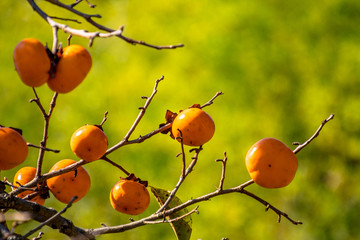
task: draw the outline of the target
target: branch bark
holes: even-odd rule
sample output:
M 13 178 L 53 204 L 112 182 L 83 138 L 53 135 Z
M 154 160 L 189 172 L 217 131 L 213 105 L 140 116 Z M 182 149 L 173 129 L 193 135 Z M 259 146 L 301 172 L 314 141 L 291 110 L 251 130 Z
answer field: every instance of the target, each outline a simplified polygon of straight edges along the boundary
M 92 15 L 81 12 L 75 9 L 73 4 L 69 5 L 63 3 L 57 0 L 45 0 L 52 4 L 65 9 L 85 19 L 89 23 L 98 29 L 106 32 L 107 33 L 95 32 L 90 32 L 82 29 L 78 29 L 72 28 L 67 25 L 59 23 L 53 20 L 53 18 L 46 14 L 35 2 L 35 0 L 27 0 L 34 10 L 54 29 L 60 29 L 66 33 L 84 38 L 89 39 L 89 46 L 92 46 L 94 39 L 98 37 L 101 38 L 118 37 L 127 42 L 134 45 L 141 45 L 159 50 L 164 49 L 173 49 L 185 46 L 182 44 L 171 45 L 165 46 L 161 46 L 145 43 L 147 42 L 132 39 L 123 35 L 124 26 L 123 26 L 116 30 L 110 28 L 100 24 L 93 20 L 93 18 L 101 18 L 101 15 L 97 14 Z

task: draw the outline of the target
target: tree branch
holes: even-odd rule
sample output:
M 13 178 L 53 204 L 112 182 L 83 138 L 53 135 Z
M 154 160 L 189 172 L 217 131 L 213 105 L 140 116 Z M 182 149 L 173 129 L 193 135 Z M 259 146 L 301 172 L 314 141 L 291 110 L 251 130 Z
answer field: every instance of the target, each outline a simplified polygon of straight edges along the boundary
M 27 238 L 28 237 L 39 230 L 44 226 L 49 224 L 52 221 L 62 214 L 65 213 L 68 208 L 72 206 L 72 203 L 79 197 L 75 196 L 74 196 L 68 204 L 60 211 L 55 214 L 51 217 L 47 219 L 47 220 L 43 222 L 37 227 L 33 229 L 24 235 L 23 234 L 23 238 Z
M 143 107 L 139 107 L 140 111 L 132 126 L 131 126 L 129 130 L 124 137 L 119 143 L 108 149 L 105 155 L 105 156 L 125 145 L 132 143 L 139 143 L 143 141 L 151 136 L 164 130 L 164 129 L 170 127 L 168 126 L 164 126 L 160 128 L 155 132 L 153 132 L 148 136 L 146 138 L 142 137 L 138 138 L 138 140 L 134 141 L 129 141 L 129 139 L 131 135 L 135 130 L 144 115 L 152 100 L 157 92 L 157 89 L 159 84 L 164 78 L 164 76 L 161 76 L 160 78 L 155 81 L 155 85 L 152 93 L 150 97 L 146 97 L 146 101 Z
M 321 124 L 313 135 L 306 141 L 302 144 L 296 142 L 292 144 L 297 145 L 299 145 L 292 151 L 296 154 L 302 150 L 305 147 L 318 136 L 319 136 L 320 132 L 325 125 L 327 123 L 334 118 L 334 114 L 331 114 L 327 119 L 323 120 Z
M 67 5 L 57 0 L 45 0 L 52 4 L 65 9 L 85 19 L 89 23 L 98 29 L 108 33 L 94 32 L 90 32 L 85 30 L 72 28 L 67 25 L 59 23 L 55 21 L 42 10 L 35 2 L 35 0 L 27 0 L 34 10 L 53 28 L 60 29 L 66 33 L 89 39 L 89 46 L 91 46 L 94 39 L 98 37 L 103 38 L 114 37 L 118 37 L 131 44 L 135 45 L 137 44 L 156 49 L 173 49 L 185 46 L 182 44 L 173 45 L 165 46 L 160 46 L 149 44 L 143 41 L 140 41 L 129 38 L 122 35 L 124 27 L 120 27 L 119 29 L 115 30 L 102 25 L 94 21 L 93 18 L 102 18 L 99 14 L 92 15 L 86 14 L 74 9 L 74 4 Z

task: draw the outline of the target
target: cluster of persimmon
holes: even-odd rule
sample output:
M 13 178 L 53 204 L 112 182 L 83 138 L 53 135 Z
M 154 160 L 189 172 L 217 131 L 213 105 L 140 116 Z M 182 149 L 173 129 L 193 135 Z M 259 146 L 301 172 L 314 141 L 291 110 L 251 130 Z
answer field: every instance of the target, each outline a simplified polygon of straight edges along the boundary
M 14 61 L 16 69 L 22 81 L 30 87 L 38 87 L 45 83 L 54 91 L 61 93 L 66 93 L 71 91 L 82 82 L 91 68 L 92 62 L 89 52 L 83 47 L 79 45 L 70 45 L 52 54 L 39 40 L 28 38 L 21 41 L 14 50 Z M 293 179 L 297 170 L 298 162 L 295 153 L 279 140 L 272 138 L 266 138 L 257 142 L 249 149 L 245 159 L 246 168 L 254 182 L 265 188 L 278 188 L 287 186 Z M 17 196 L 43 205 L 48 194 L 47 189 L 61 202 L 79 201 L 87 194 L 91 186 L 91 179 L 84 167 L 80 166 L 73 170 L 50 178 L 39 184 L 31 190 L 26 190 Z M 178 114 L 168 111 L 166 115 L 167 123 L 171 122 L 170 136 L 182 144 L 193 147 L 199 147 L 210 141 L 215 132 L 215 124 L 212 118 L 202 109 L 200 105 L 196 104 Z M 149 205 L 150 199 L 146 184 L 131 174 L 126 178 L 122 178 L 112 188 L 110 192 L 110 203 L 114 209 L 125 214 L 136 215 L 145 211 Z M 104 157 L 108 148 L 108 139 L 101 126 L 97 125 L 85 125 L 76 130 L 70 138 L 70 148 L 77 157 L 87 162 L 92 162 Z M 23 163 L 28 155 L 28 144 L 17 129 L 0 126 L 0 170 L 6 170 L 11 169 Z M 36 168 L 26 166 L 20 169 L 15 175 L 13 182 L 13 188 L 18 188 L 33 180 L 36 175 Z M 51 173 L 68 167 L 77 162 L 71 159 L 63 159 L 55 164 L 49 171 Z M 76 200 L 72 199 L 76 196 Z
M 91 55 L 83 46 L 74 44 L 58 50 L 54 54 L 38 40 L 33 38 L 26 38 L 19 42 L 15 48 L 13 57 L 16 70 L 24 84 L 31 87 L 38 87 L 46 83 L 51 90 L 60 93 L 68 93 L 74 89 L 83 81 L 90 70 L 92 65 Z

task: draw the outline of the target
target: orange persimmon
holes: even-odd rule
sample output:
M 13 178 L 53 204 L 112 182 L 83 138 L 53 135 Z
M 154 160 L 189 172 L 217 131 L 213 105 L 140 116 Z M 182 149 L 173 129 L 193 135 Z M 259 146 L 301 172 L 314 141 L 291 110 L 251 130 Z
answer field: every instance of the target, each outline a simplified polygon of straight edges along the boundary
M 296 156 L 293 151 L 280 141 L 276 139 L 272 138 L 265 138 L 255 143 L 248 151 L 245 160 L 246 167 L 251 177 L 255 183 L 263 187 L 268 188 L 279 188 L 287 186 L 293 179 L 297 170 L 298 166 L 298 161 Z
M 68 93 L 74 89 L 83 81 L 90 70 L 92 65 L 92 61 L 90 53 L 83 46 L 74 44 L 68 46 L 63 49 L 62 53 L 59 54 L 59 60 L 56 66 L 55 71 L 54 77 L 49 77 L 47 83 L 50 89 L 56 92 L 61 93 Z
M 50 59 L 48 56 L 45 46 L 41 42 L 36 39 L 32 38 L 26 38 L 19 42 L 15 48 L 13 55 L 14 64 L 16 70 L 24 84 L 31 87 L 38 87 L 48 81 L 51 64 Z
M 185 110 L 179 113 L 174 120 L 172 124 L 172 133 L 175 138 L 180 142 L 180 134 L 179 129 L 182 134 L 183 144 L 191 146 L 200 146 L 204 144 L 210 140 L 213 136 L 215 131 L 215 125 L 213 119 L 204 111 L 199 108 L 193 107 Z
M 65 203 L 69 203 L 73 197 L 77 196 L 77 198 L 74 202 L 78 201 L 86 195 L 90 189 L 91 183 L 90 177 L 86 170 L 82 166 L 78 166 L 75 170 L 68 172 L 62 174 L 48 179 L 47 181 L 47 185 L 52 193 L 55 197 L 57 199 L 61 202 Z M 62 169 L 77 162 L 70 159 L 65 159 L 58 162 L 50 169 L 49 173 Z

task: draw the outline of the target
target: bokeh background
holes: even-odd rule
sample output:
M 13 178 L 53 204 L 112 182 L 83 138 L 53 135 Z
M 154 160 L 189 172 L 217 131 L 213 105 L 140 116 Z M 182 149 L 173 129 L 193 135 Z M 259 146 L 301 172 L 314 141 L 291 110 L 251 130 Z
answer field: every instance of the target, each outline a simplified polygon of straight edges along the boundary
M 215 160 L 223 157 L 225 151 L 229 157 L 225 187 L 233 187 L 250 179 L 245 169 L 244 158 L 248 148 L 260 138 L 276 137 L 291 147 L 293 141 L 303 142 L 313 134 L 323 119 L 334 113 L 336 118 L 327 124 L 318 138 L 298 154 L 299 168 L 294 181 L 287 188 L 271 190 L 252 185 L 248 189 L 304 224 L 300 226 L 293 225 L 285 219 L 278 223 L 276 213 L 265 211 L 262 205 L 243 195 L 235 194 L 216 198 L 200 204 L 200 215 L 193 215 L 193 239 L 220 239 L 224 237 L 231 239 L 359 239 L 360 183 L 359 165 L 360 151 L 360 2 L 355 0 L 335 0 L 325 1 L 299 0 L 291 1 L 269 0 L 208 1 L 204 0 L 160 1 L 92 0 L 97 8 L 91 10 L 85 2 L 76 7 L 88 13 L 101 14 L 100 23 L 114 29 L 125 25 L 125 36 L 159 45 L 185 43 L 185 48 L 159 51 L 141 46 L 133 46 L 117 38 L 97 39 L 89 50 L 93 58 L 93 66 L 86 80 L 71 93 L 59 96 L 51 122 L 48 147 L 62 150 L 59 154 L 47 153 L 43 168 L 44 173 L 57 161 L 66 158 L 76 159 L 69 146 L 69 139 L 74 130 L 83 125 L 100 123 L 106 110 L 109 114 L 104 129 L 112 146 L 121 140 L 131 126 L 144 102 L 140 97 L 150 95 L 156 79 L 163 75 L 165 79 L 160 85 L 157 94 L 133 136 L 143 135 L 155 129 L 163 122 L 166 110 L 178 111 L 196 103 L 204 104 L 218 91 L 224 92 L 207 111 L 216 123 L 216 132 L 212 140 L 206 144 L 194 171 L 177 194 L 183 201 L 213 191 L 219 182 L 221 167 Z M 52 46 L 52 30 L 31 8 L 26 1 L 1 1 L 0 36 L 0 124 L 21 128 L 27 141 L 38 145 L 42 137 L 43 120 L 37 105 L 28 101 L 34 97 L 32 90 L 21 82 L 14 69 L 12 51 L 22 38 L 33 37 Z M 126 146 L 109 155 L 111 159 L 156 187 L 171 189 L 177 183 L 182 161 L 174 156 L 181 150 L 179 144 L 166 135 L 159 134 L 141 144 Z M 85 166 L 92 178 L 92 188 L 87 196 L 64 214 L 78 226 L 85 228 L 97 228 L 102 223 L 110 226 L 129 222 L 129 217 L 114 211 L 108 200 L 109 191 L 123 173 L 104 162 L 98 161 Z M 143 227 L 116 235 L 102 236 L 97 239 L 175 239 L 170 225 L 163 224 Z M 96 30 L 80 19 L 43 1 L 37 1 L 50 16 L 77 18 L 83 24 L 68 22 L 72 27 Z M 37 89 L 42 102 L 47 108 L 53 94 L 45 85 Z M 45 226 L 45 239 L 67 239 L 62 235 Z M 38 152 L 32 148 L 24 165 L 35 166 Z M 39 223 L 29 222 L 17 227 L 18 233 L 25 233 Z M 52 196 L 45 205 L 59 210 L 65 207 Z M 154 197 L 147 211 L 134 219 L 145 217 L 158 208 Z M 1 172 L 1 176 L 11 180 L 17 169 Z M 74 36 L 71 41 L 86 46 L 88 41 Z M 66 46 L 66 35 L 59 31 L 60 41 Z

